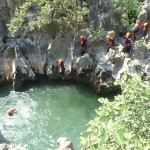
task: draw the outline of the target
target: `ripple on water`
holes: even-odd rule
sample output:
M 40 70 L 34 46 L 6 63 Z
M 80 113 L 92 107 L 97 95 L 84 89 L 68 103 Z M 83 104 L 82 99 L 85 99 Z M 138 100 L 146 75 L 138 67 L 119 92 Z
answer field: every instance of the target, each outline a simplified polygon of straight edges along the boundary
M 5 137 L 13 143 L 19 145 L 25 146 L 30 150 L 39 150 L 54 149 L 56 140 L 61 136 L 65 136 L 69 138 L 74 142 L 74 146 L 76 150 L 78 149 L 79 143 L 79 137 L 80 133 L 86 129 L 85 125 L 91 118 L 94 113 L 94 111 L 99 105 L 98 101 L 97 103 L 98 96 L 93 93 L 88 89 L 84 87 L 76 86 L 70 84 L 48 85 L 47 81 L 35 87 L 23 92 L 16 92 L 12 91 L 6 96 L 0 98 L 1 107 L 0 116 L 0 130 L 2 130 Z M 17 112 L 13 117 L 9 117 L 4 113 L 11 108 L 16 108 Z

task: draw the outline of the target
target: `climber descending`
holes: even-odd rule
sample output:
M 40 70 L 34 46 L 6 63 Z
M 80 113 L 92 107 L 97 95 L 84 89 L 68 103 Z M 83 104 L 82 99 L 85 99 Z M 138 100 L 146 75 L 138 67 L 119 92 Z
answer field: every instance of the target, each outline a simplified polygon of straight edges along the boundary
M 80 37 L 81 41 L 80 42 L 80 53 L 82 57 L 86 52 L 86 44 L 88 40 L 87 41 L 87 37 L 86 39 L 82 34 Z
M 62 80 L 64 80 L 64 76 L 66 64 L 65 65 L 62 59 L 61 58 L 58 62 L 58 67 L 59 69 L 58 70 L 61 76 Z
M 109 40 L 109 46 L 107 50 L 107 54 L 108 53 L 110 48 L 112 48 L 115 44 L 115 43 L 114 39 L 115 41 L 114 37 L 113 37 L 109 35 L 107 35 L 106 38 L 107 39 Z
M 124 37 L 125 41 L 124 50 L 123 51 L 130 54 L 131 52 L 131 42 L 134 41 L 131 37 L 131 34 L 128 32 Z
M 125 34 L 127 35 L 124 36 L 125 42 L 125 44 L 130 44 L 132 42 L 130 41 L 134 41 L 133 40 L 130 33 L 129 32 Z
M 143 24 L 138 28 L 144 27 L 143 28 L 143 34 L 144 40 L 150 28 L 147 22 Z
M 135 24 L 135 26 L 133 30 L 134 41 L 135 39 L 136 41 L 136 37 L 139 31 L 139 25 L 137 24 Z

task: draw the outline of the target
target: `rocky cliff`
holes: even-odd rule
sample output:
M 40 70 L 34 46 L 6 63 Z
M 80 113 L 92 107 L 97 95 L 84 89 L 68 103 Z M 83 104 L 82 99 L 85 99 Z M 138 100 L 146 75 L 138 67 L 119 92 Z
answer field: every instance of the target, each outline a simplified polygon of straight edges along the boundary
M 126 72 L 129 76 L 133 76 L 134 72 L 139 72 L 150 77 L 150 33 L 147 35 L 145 40 L 141 39 L 137 41 L 133 44 L 132 53 L 130 56 L 122 52 L 123 46 L 122 47 L 123 38 L 118 36 L 117 29 L 113 29 L 116 31 L 116 46 L 106 54 L 107 48 L 108 46 L 105 37 L 108 33 L 115 35 L 111 28 L 113 23 L 119 23 L 120 14 L 115 13 L 112 9 L 112 5 L 110 0 L 87 0 L 88 6 L 90 11 L 85 20 L 79 28 L 79 31 L 73 36 L 68 30 L 60 31 L 59 25 L 54 21 L 50 24 L 44 27 L 43 30 L 37 30 L 30 32 L 25 24 L 15 37 L 11 37 L 10 31 L 9 33 L 7 26 L 16 7 L 22 3 L 22 0 L 1 0 L 0 3 L 0 72 L 0 82 L 5 82 L 9 81 L 13 82 L 15 90 L 21 90 L 25 81 L 35 80 L 37 74 L 48 76 L 50 80 L 59 80 L 60 76 L 57 69 L 57 61 L 61 58 L 63 59 L 66 65 L 65 76 L 65 80 L 81 82 L 90 86 L 98 93 L 103 94 L 107 94 L 113 92 L 117 92 L 120 88 L 112 83 L 116 80 L 121 78 L 122 74 Z M 136 22 L 141 24 L 147 21 L 150 25 L 150 0 L 145 0 L 142 7 L 140 9 L 140 13 Z M 80 41 L 79 37 L 81 34 L 85 35 L 88 39 L 87 52 L 84 56 L 80 57 L 80 53 L 79 49 Z M 11 145 L 4 144 L 0 145 L 0 149 L 16 149 Z M 102 29 L 101 30 L 100 38 L 96 38 L 94 32 L 98 28 Z M 0 143 L 9 143 L 9 141 L 5 140 L 0 134 Z M 32 14 L 25 17 L 29 21 Z
M 106 54 L 107 48 L 108 46 L 105 37 L 111 28 L 112 23 L 119 23 L 119 14 L 116 14 L 112 9 L 111 1 L 107 0 L 101 0 L 87 1 L 90 12 L 88 16 L 74 37 L 70 32 L 65 30 L 60 32 L 58 23 L 53 21 L 50 25 L 45 26 L 43 30 L 30 32 L 25 25 L 22 28 L 17 34 L 15 38 L 12 38 L 7 28 L 7 23 L 9 23 L 11 15 L 14 11 L 16 6 L 21 4 L 21 1 L 14 0 L 13 2 L 9 0 L 6 1 L 2 0 L 0 3 L 1 10 L 0 23 L 0 42 L 0 59 L 1 63 L 0 68 L 0 82 L 13 81 L 15 90 L 21 90 L 23 86 L 24 81 L 35 80 L 35 76 L 39 74 L 48 76 L 52 80 L 59 80 L 60 76 L 57 70 L 57 61 L 61 58 L 63 59 L 66 65 L 65 76 L 65 80 L 69 80 L 82 82 L 93 87 L 96 92 L 101 94 L 105 94 L 118 91 L 119 87 L 114 86 L 113 82 L 117 79 L 120 79 L 121 75 L 126 71 L 131 77 L 134 72 L 140 72 L 149 75 L 150 71 L 149 60 L 149 52 L 150 46 L 149 33 L 147 36 L 145 41 L 136 41 L 133 46 L 132 56 L 126 56 L 122 51 L 121 41 L 124 40 L 120 37 L 118 38 L 116 33 L 116 39 L 119 39 L 119 40 L 115 47 Z M 145 0 L 144 4 L 139 15 L 137 22 L 141 23 L 146 21 L 150 21 L 149 14 L 150 4 L 149 0 Z M 79 36 L 83 33 L 88 39 L 87 54 L 81 57 L 80 58 L 79 44 L 80 41 Z M 100 38 L 96 38 L 93 31 L 99 27 L 101 30 Z M 29 15 L 25 17 L 29 20 L 32 15 Z

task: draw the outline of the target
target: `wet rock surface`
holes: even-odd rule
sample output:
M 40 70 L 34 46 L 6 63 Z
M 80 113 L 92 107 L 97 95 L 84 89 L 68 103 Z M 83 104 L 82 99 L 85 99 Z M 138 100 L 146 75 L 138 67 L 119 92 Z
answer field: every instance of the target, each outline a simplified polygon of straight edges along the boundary
M 55 150 L 75 150 L 73 148 L 73 144 L 72 143 L 68 138 L 64 137 L 60 137 L 57 141 L 57 149 Z

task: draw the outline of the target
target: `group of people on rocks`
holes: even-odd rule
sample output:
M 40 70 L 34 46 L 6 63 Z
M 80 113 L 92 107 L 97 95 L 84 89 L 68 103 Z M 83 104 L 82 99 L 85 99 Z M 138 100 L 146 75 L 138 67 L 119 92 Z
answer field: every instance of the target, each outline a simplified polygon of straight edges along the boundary
M 140 24 L 135 24 L 135 26 L 134 26 L 132 35 L 130 35 L 132 34 L 128 32 L 124 37 L 125 41 L 124 45 L 124 49 L 123 52 L 129 53 L 131 52 L 132 42 L 136 41 L 137 38 L 136 38 L 139 32 L 139 29 L 143 27 L 143 38 L 145 39 L 146 36 L 150 28 L 147 22 L 145 23 L 140 26 L 138 25 Z M 108 46 L 107 52 L 109 52 L 109 49 L 113 47 L 115 44 L 115 38 L 109 35 L 107 35 L 106 38 L 107 39 L 109 40 L 109 48 Z M 133 37 L 131 36 L 133 35 Z
M 147 22 L 145 23 L 140 26 L 138 25 L 140 24 L 135 24 L 134 29 L 133 27 L 133 32 L 132 34 L 128 32 L 124 37 L 125 40 L 123 52 L 128 53 L 130 54 L 131 52 L 132 42 L 136 41 L 138 33 L 139 33 L 139 29 L 143 27 L 143 34 L 144 40 L 150 28 Z M 80 42 L 80 55 L 82 56 L 87 52 L 86 50 L 87 46 L 85 45 L 87 45 L 87 41 L 88 41 L 86 37 L 83 35 L 81 35 L 80 38 L 81 39 Z M 61 58 L 58 62 L 58 68 L 59 68 L 58 70 L 61 76 L 62 80 L 64 80 L 64 76 L 66 64 L 65 65 L 63 61 Z M 109 35 L 107 35 L 106 38 L 109 42 L 109 46 L 107 50 L 107 54 L 109 51 L 111 47 L 112 49 L 115 44 L 115 38 L 113 36 Z

